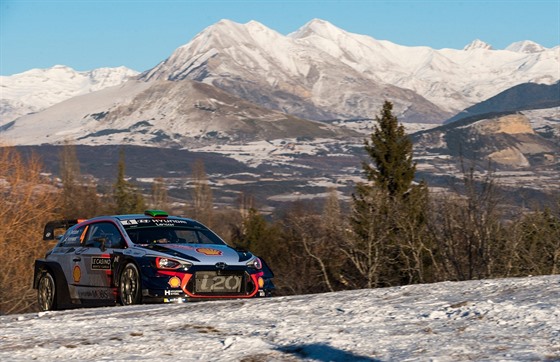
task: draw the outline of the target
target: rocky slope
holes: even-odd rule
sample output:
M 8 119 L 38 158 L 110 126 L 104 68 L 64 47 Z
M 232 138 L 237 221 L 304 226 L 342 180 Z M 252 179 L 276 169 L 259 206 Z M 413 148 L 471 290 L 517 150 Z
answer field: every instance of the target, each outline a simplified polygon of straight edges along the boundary
M 418 133 L 414 135 L 416 152 L 423 154 L 434 153 L 451 156 L 455 159 L 477 164 L 483 167 L 489 163 L 499 169 L 517 169 L 543 166 L 552 168 L 560 163 L 560 140 L 548 139 L 535 132 L 527 117 L 519 113 L 512 114 L 499 114 L 480 116 L 476 118 L 457 122 L 449 125 Z

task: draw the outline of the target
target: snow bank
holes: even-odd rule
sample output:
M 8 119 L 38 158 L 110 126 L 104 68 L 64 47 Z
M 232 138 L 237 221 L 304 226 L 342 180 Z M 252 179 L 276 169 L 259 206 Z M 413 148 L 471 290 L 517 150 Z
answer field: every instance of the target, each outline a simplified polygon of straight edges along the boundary
M 443 283 L 253 300 L 238 300 L 181 304 L 102 308 L 2 316 L 0 320 L 0 361 L 54 360 L 100 361 L 105 360 L 157 360 L 304 361 L 392 361 L 531 360 L 560 360 L 560 275 L 542 277 Z

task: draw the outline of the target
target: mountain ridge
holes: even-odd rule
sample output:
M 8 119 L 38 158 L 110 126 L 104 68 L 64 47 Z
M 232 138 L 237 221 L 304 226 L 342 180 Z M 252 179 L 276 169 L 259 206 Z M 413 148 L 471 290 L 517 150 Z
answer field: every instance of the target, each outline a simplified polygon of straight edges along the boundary
M 560 47 L 546 48 L 527 40 L 513 43 L 504 50 L 488 50 L 489 46 L 481 40 L 473 41 L 462 50 L 402 46 L 386 40 L 378 40 L 372 37 L 348 32 L 322 19 L 312 19 L 294 32 L 284 35 L 254 20 L 243 24 L 224 19 L 203 30 L 154 67 L 137 74 L 141 80 L 167 79 L 177 81 L 187 78 L 216 86 L 241 98 L 268 108 L 308 119 L 318 120 L 372 118 L 386 98 L 393 101 L 395 114 L 404 122 L 438 123 L 467 108 L 518 84 L 530 82 L 551 84 L 560 79 L 558 68 Z M 37 112 L 55 103 L 44 104 L 44 99 L 29 105 L 22 103 L 22 97 L 12 97 L 14 76 L 0 78 L 3 90 L 0 106 L 0 126 L 26 113 Z M 50 97 L 57 93 L 60 101 L 76 94 L 55 87 Z M 123 83 L 124 79 L 107 85 Z M 89 87 L 88 92 L 96 89 Z
M 374 114 L 380 106 L 380 101 L 368 105 L 368 98 L 389 98 L 394 101 L 396 114 L 405 122 L 411 121 L 405 111 L 414 104 L 420 109 L 415 112 L 424 117 L 426 123 L 434 122 L 433 117 L 442 117 L 444 113 L 456 113 L 517 84 L 531 82 L 550 84 L 560 79 L 558 68 L 560 48 L 546 49 L 535 53 L 517 52 L 509 50 L 489 50 L 483 42 L 477 41 L 465 50 L 442 49 L 437 50 L 426 47 L 407 47 L 363 35 L 346 32 L 324 20 L 314 19 L 296 31 L 284 36 L 254 21 L 244 24 L 223 20 L 205 29 L 188 43 L 180 47 L 161 63 L 140 75 L 141 80 L 161 79 L 178 80 L 187 78 L 210 83 L 244 98 L 273 109 L 283 109 L 302 118 L 314 119 L 363 117 Z M 305 102 L 306 106 L 299 109 L 285 108 L 284 98 Z M 336 87 L 346 96 L 332 97 L 330 90 Z M 260 98 L 254 95 L 264 89 L 266 96 Z M 407 92 L 416 93 L 421 98 L 406 96 Z M 241 85 L 232 84 L 232 80 L 246 81 Z M 267 87 L 274 87 L 273 91 L 266 91 Z M 275 96 L 274 90 L 283 94 Z

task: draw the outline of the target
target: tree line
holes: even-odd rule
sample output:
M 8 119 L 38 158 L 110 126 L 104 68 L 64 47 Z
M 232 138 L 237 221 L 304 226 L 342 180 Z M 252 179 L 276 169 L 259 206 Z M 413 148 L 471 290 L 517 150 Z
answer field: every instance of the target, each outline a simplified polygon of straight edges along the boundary
M 342 202 L 338 191 L 332 188 L 323 204 L 314 209 L 298 201 L 273 216 L 261 214 L 249 195 L 240 195 L 238 205 L 218 209 L 213 206 L 212 192 L 201 160 L 193 165 L 189 202 L 182 211 L 212 228 L 230 244 L 251 250 L 265 260 L 274 271 L 278 295 L 317 293 L 352 289 L 385 287 L 421 283 L 550 274 L 560 273 L 560 197 L 553 195 L 553 201 L 547 207 L 519 208 L 514 214 L 501 199 L 498 186 L 490 173 L 480 178 L 472 169 L 465 169 L 459 192 L 432 192 L 425 182 L 415 180 L 416 165 L 413 159 L 413 146 L 403 127 L 392 113 L 392 104 L 386 101 L 375 121 L 373 132 L 363 143 L 368 159 L 362 165 L 365 181 L 356 185 L 350 202 Z M 12 147 L 0 148 L 0 283 L 0 314 L 35 311 L 35 291 L 31 289 L 34 260 L 43 256 L 52 245 L 40 241 L 45 222 L 59 218 L 85 218 L 103 214 L 121 214 L 141 212 L 146 208 L 172 209 L 164 179 L 154 179 L 150 195 L 146 196 L 126 177 L 124 151 L 120 153 L 117 179 L 109 190 L 100 190 L 96 184 L 82 175 L 74 146 L 66 144 L 60 154 L 60 179 L 54 180 L 43 173 L 41 162 L 37 155 L 25 159 Z

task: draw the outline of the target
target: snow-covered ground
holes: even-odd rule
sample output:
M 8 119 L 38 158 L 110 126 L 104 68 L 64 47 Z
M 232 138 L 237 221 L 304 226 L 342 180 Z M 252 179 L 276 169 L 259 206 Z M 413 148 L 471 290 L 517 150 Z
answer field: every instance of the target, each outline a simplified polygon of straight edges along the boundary
M 2 316 L 0 320 L 0 361 L 55 361 L 149 360 L 172 361 L 445 361 L 560 361 L 560 275 L 539 277 L 443 283 L 265 299 L 204 302 L 170 305 L 156 305 L 102 308 Z

